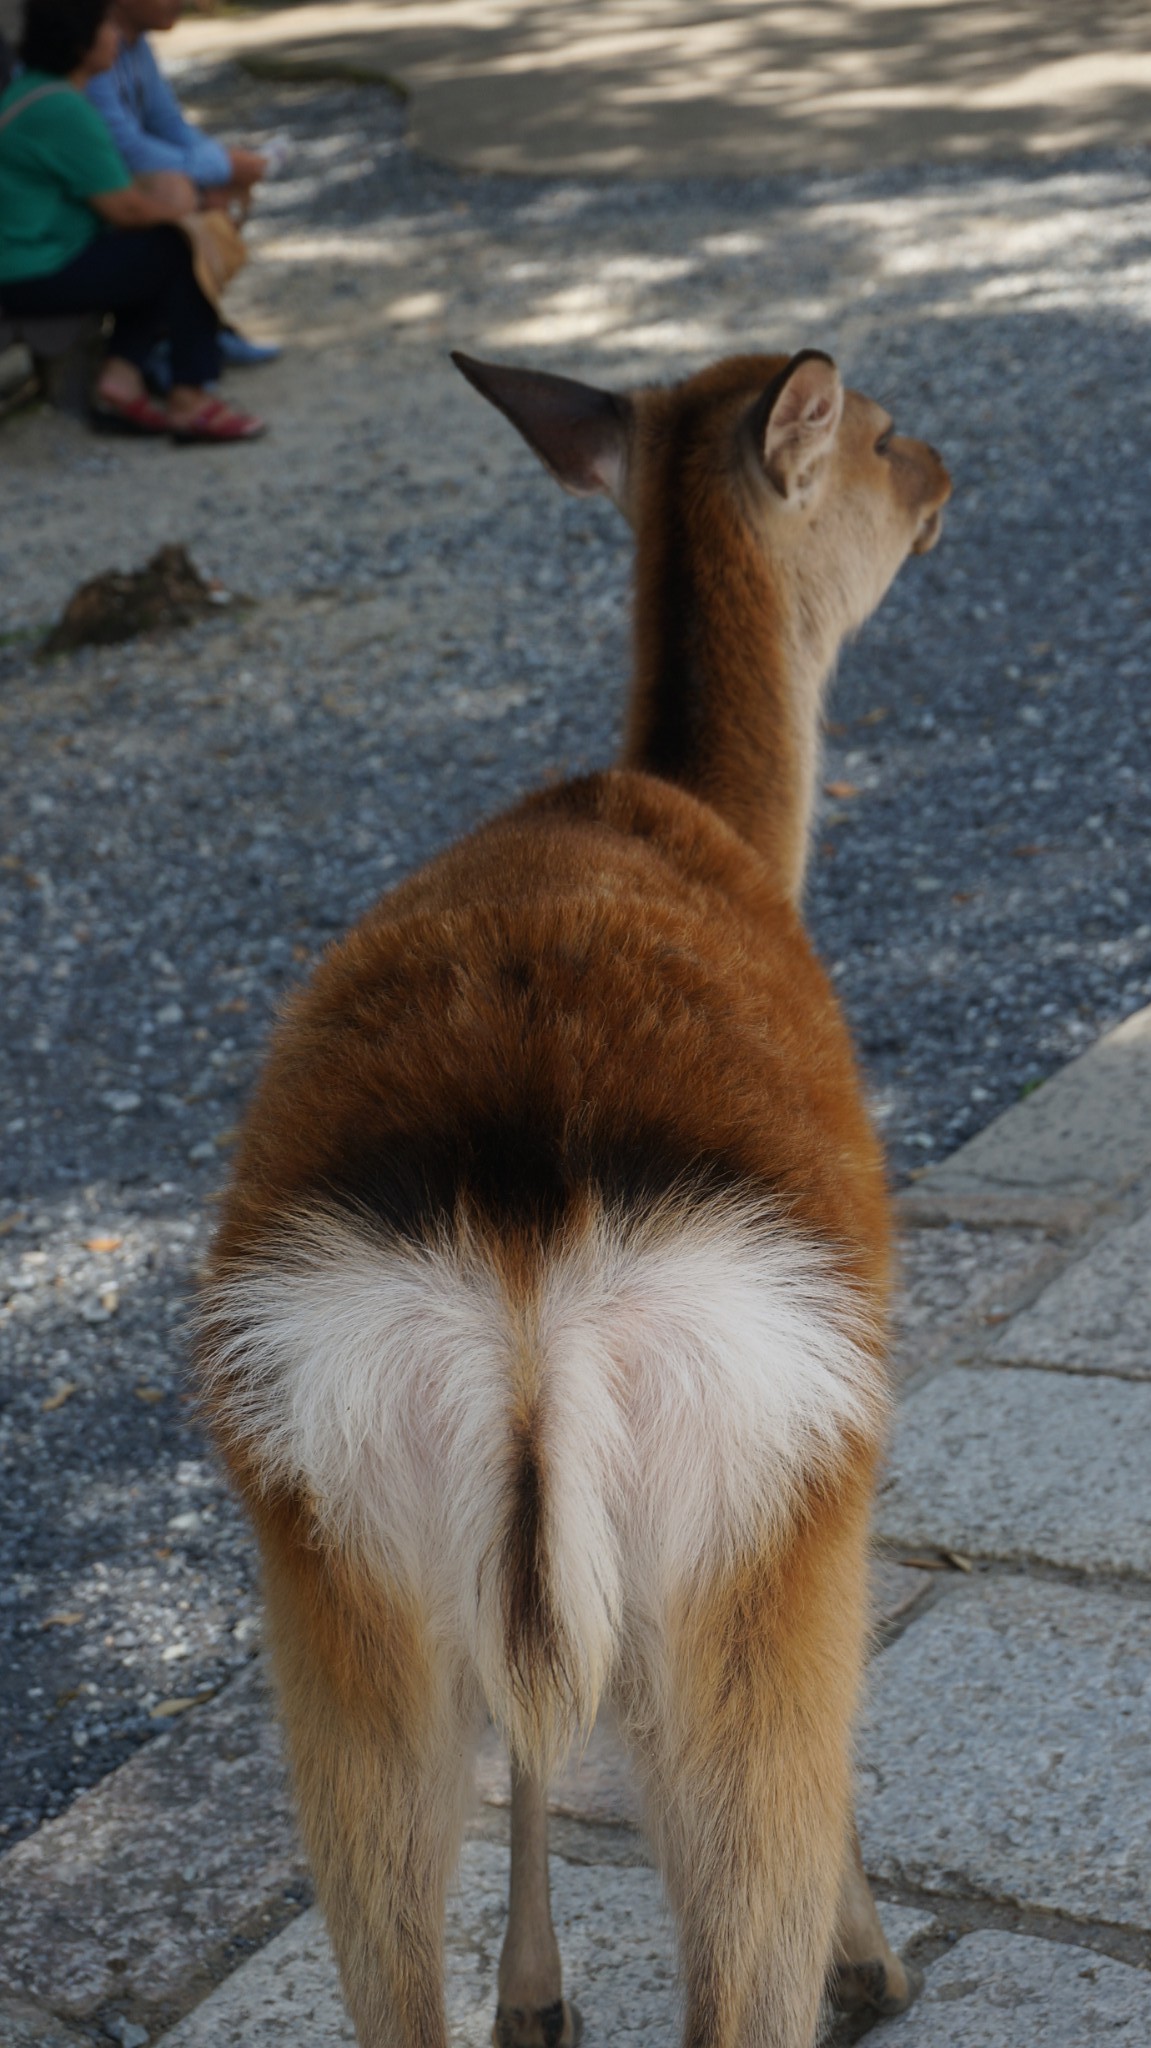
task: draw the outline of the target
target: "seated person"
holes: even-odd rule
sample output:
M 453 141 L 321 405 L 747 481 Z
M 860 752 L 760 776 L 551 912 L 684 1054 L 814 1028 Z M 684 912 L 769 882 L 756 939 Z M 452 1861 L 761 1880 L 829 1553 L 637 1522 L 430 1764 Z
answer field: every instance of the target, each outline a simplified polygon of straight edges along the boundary
M 269 170 L 268 156 L 248 149 L 226 147 L 185 120 L 174 91 L 161 72 L 148 40 L 149 33 L 170 31 L 182 13 L 182 0 L 112 0 L 111 15 L 122 42 L 114 65 L 90 81 L 86 95 L 102 115 L 123 158 L 134 174 L 179 171 L 201 190 L 203 204 L 223 208 L 242 220 L 250 206 L 254 187 Z M 256 343 L 224 327 L 220 339 L 222 361 L 237 366 L 274 361 L 281 351 L 274 346 Z
M 96 111 L 83 96 L 87 81 L 112 65 L 119 36 L 108 16 L 108 0 L 25 0 L 21 72 L 0 95 L 0 301 L 16 317 L 113 313 L 116 330 L 93 395 L 96 415 L 130 432 L 170 434 L 179 441 L 249 440 L 265 430 L 261 421 L 226 406 L 207 389 L 219 374 L 218 314 L 197 283 L 189 240 L 174 224 L 197 209 L 196 187 L 171 171 L 145 181 L 133 179 Z M 175 379 L 165 406 L 156 405 L 147 393 L 141 367 L 161 334 L 169 338 Z

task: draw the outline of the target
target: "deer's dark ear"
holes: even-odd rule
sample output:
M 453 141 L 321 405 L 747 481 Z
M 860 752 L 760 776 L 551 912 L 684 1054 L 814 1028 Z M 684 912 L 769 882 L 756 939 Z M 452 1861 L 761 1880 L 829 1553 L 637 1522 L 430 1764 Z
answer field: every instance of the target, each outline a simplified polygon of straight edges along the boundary
M 472 385 L 510 420 L 540 460 L 565 488 L 580 497 L 602 492 L 623 506 L 632 411 L 629 399 L 569 379 L 543 372 L 484 363 L 453 350 L 451 360 Z
M 832 360 L 821 352 L 807 350 L 794 356 L 757 402 L 752 419 L 767 477 L 786 504 L 798 510 L 811 503 L 819 490 L 842 418 L 844 399 L 840 376 Z

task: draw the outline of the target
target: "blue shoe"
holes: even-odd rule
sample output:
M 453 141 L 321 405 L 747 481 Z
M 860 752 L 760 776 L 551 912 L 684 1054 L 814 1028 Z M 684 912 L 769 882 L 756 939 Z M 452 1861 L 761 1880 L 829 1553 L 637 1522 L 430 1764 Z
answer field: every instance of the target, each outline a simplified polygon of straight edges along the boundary
M 225 367 L 256 367 L 276 361 L 283 352 L 278 345 L 255 343 L 230 327 L 222 327 L 217 338 L 221 361 Z

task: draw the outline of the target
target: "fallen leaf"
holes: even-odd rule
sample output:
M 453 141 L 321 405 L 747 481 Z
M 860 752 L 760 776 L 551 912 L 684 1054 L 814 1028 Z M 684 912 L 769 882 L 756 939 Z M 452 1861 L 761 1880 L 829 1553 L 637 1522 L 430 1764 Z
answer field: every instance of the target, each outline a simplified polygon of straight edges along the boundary
M 973 1569 L 972 1561 L 961 1553 L 946 1548 L 941 1551 L 942 1557 L 949 1565 L 963 1573 L 970 1573 Z
M 78 1383 L 67 1382 L 41 1404 L 43 1412 L 52 1412 L 62 1407 L 78 1389 Z
M 85 1248 L 92 1252 L 103 1253 L 111 1252 L 120 1247 L 123 1241 L 122 1237 L 117 1235 L 104 1235 L 92 1237 L 85 1241 Z
M 41 1628 L 46 1629 L 54 1627 L 70 1627 L 83 1621 L 85 1617 L 83 1611 L 73 1611 L 50 1615 L 42 1621 Z
M 889 716 L 889 707 L 880 706 L 874 708 L 860 718 L 859 723 L 868 726 L 877 725 Z
M 858 786 L 848 781 L 834 781 L 825 783 L 824 790 L 827 795 L 840 800 L 850 799 L 858 795 Z
M 909 1555 L 898 1561 L 904 1565 L 930 1571 L 941 1571 L 949 1568 L 943 1556 L 931 1556 Z
M 153 1404 L 163 1401 L 164 1395 L 163 1390 L 146 1386 L 138 1386 L 133 1389 L 135 1397 L 146 1403 Z
M 961 890 L 952 892 L 951 897 L 951 901 L 955 904 L 960 905 L 965 904 L 974 900 L 974 892 Z
M 846 725 L 840 722 L 829 722 L 825 722 L 824 729 L 827 734 L 836 737 L 844 737 L 849 729 Z
M 1033 858 L 1046 853 L 1049 849 L 1045 845 L 1037 843 L 1030 843 L 1011 848 L 1012 856 L 1022 858 Z
M 160 1702 L 150 1712 L 150 1718 L 157 1719 L 170 1718 L 181 1714 L 205 1702 L 214 1696 L 215 1688 L 210 1688 L 191 1696 L 170 1698 Z

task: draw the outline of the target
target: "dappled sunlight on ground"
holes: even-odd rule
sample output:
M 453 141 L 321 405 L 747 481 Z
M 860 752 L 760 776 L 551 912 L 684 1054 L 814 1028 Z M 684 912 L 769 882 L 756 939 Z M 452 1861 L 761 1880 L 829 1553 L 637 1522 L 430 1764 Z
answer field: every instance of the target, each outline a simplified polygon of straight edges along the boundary
M 1026 164 L 887 169 L 625 184 L 466 175 L 410 150 L 401 104 L 383 86 L 266 83 L 206 64 L 183 81 L 208 126 L 257 143 L 284 129 L 293 143 L 287 174 L 261 193 L 232 307 L 243 328 L 286 343 L 282 361 L 225 385 L 271 421 L 266 440 L 230 451 L 96 438 L 82 423 L 33 407 L 0 425 L 6 486 L 19 511 L 0 537 L 0 679 L 12 832 L 0 865 L 0 959 L 11 995 L 0 1250 L 9 1440 L 0 1540 L 15 1565 L 0 1606 L 0 1823 L 21 1834 L 164 1724 L 156 1710 L 215 1687 L 250 1654 L 254 1586 L 249 1545 L 194 1436 L 179 1374 L 188 1279 L 275 1004 L 376 892 L 517 792 L 614 757 L 628 665 L 629 536 L 609 505 L 569 500 L 449 365 L 448 348 L 523 360 L 616 387 L 673 375 L 729 350 L 817 345 L 944 454 L 956 481 L 941 548 L 908 568 L 841 668 L 831 703 L 808 904 L 817 944 L 849 1012 L 897 1173 L 937 1160 L 1151 993 L 1147 816 L 1151 657 L 1147 332 L 1151 316 L 1151 158 L 1133 148 Z M 142 560 L 164 540 L 180 541 L 235 601 L 185 631 L 38 664 L 33 647 L 78 580 Z M 940 5 L 885 12 L 891 37 L 918 20 L 964 40 L 964 10 Z M 1003 7 L 1004 22 L 1030 21 L 1051 60 L 1072 10 Z M 526 21 L 556 49 L 565 11 L 508 4 L 472 19 Z M 584 9 L 587 34 L 656 15 L 624 6 Z M 458 9 L 380 9 L 436 27 Z M 283 10 L 283 23 L 342 16 L 335 8 Z M 1100 9 L 1099 47 L 1130 14 Z M 801 13 L 834 28 L 844 5 Z M 751 34 L 750 8 L 724 15 Z
M 719 232 L 697 192 L 684 192 L 681 212 L 657 228 L 645 215 L 619 224 L 613 249 L 586 245 L 577 228 L 549 235 L 545 218 L 516 220 L 516 249 L 534 225 L 536 246 L 529 258 L 506 246 L 493 264 L 493 286 L 478 293 L 467 261 L 477 242 L 477 224 L 446 225 L 435 254 L 420 248 L 418 224 L 402 217 L 349 230 L 279 232 L 270 221 L 257 230 L 261 289 L 273 301 L 290 292 L 298 343 L 316 347 L 403 327 L 494 350 L 571 351 L 681 361 L 734 346 L 783 344 L 816 325 L 842 349 L 868 320 L 867 301 L 907 286 L 919 303 L 919 317 L 937 321 L 1011 310 L 1113 310 L 1140 324 L 1151 322 L 1151 247 L 1145 217 L 1145 180 L 1138 171 L 1102 170 L 1020 186 L 991 171 L 955 190 L 944 177 L 901 195 L 843 188 L 806 208 L 800 225 L 785 194 L 764 193 L 761 227 Z M 594 187 L 568 192 L 567 222 L 578 221 L 581 200 L 594 207 Z M 442 271 L 443 276 L 415 288 L 412 272 Z M 787 334 L 779 326 L 780 292 L 786 297 Z
M 765 7 L 756 0 L 731 0 L 718 11 L 695 0 L 599 0 L 575 8 L 547 0 L 338 0 L 260 15 L 184 23 L 177 46 L 190 57 L 235 52 L 282 75 L 396 76 L 413 95 L 413 138 L 433 156 L 489 171 L 573 171 L 635 175 L 683 171 L 762 173 L 784 169 L 985 157 L 1109 145 L 1145 136 L 1151 116 L 1151 54 L 1146 45 L 1146 10 L 1139 0 L 1047 0 L 821 0 L 816 4 Z

